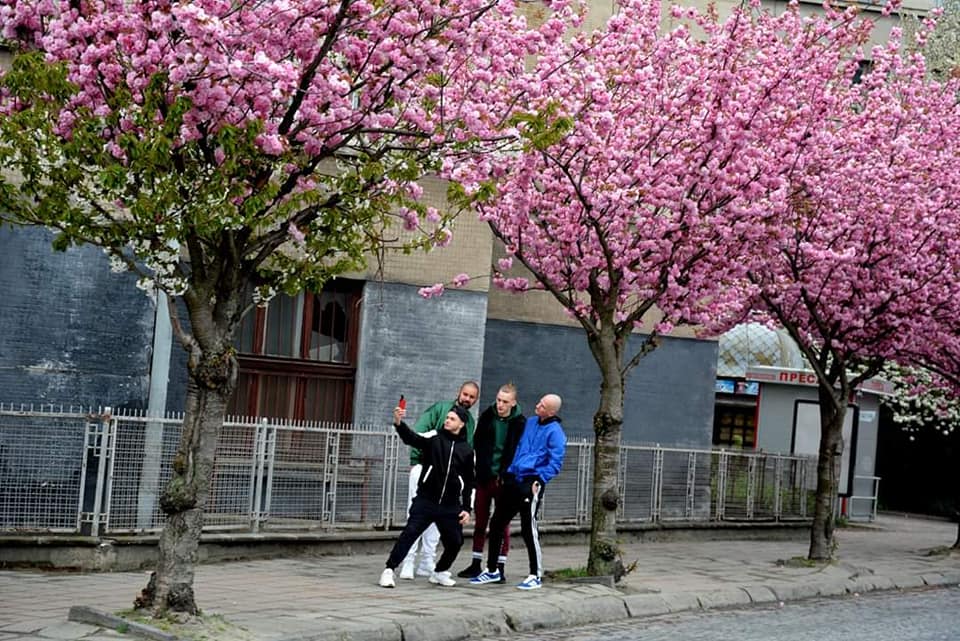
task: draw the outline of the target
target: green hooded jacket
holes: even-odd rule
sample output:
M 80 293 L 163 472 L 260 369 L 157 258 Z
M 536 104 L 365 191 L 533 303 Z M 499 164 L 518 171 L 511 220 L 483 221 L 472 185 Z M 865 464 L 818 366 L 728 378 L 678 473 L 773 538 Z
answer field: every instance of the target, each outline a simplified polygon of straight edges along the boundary
M 416 422 L 413 428 L 414 432 L 421 433 L 442 429 L 446 416 L 450 412 L 456 401 L 440 401 L 427 408 Z M 475 428 L 475 420 L 468 410 L 468 420 L 465 427 L 467 443 L 472 447 Z M 420 450 L 411 448 L 410 466 L 420 464 Z

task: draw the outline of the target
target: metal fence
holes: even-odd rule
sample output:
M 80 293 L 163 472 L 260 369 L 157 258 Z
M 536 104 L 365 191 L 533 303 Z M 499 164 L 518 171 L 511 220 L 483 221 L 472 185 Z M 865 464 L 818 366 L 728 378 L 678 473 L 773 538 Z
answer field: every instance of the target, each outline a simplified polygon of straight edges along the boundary
M 126 533 L 155 531 L 163 524 L 158 498 L 169 478 L 182 424 L 182 416 L 155 417 L 136 413 L 0 406 L 0 532 Z M 250 531 L 293 529 L 390 528 L 406 521 L 409 450 L 388 427 L 304 423 L 230 418 L 224 424 L 217 450 L 211 490 L 205 513 L 205 528 Z M 621 448 L 620 487 L 623 499 L 618 514 L 619 522 L 710 521 L 742 521 L 806 519 L 811 510 L 816 481 L 815 460 L 808 457 L 722 450 L 694 450 L 626 445 Z M 543 500 L 543 523 L 590 523 L 594 449 L 590 442 L 570 441 L 561 474 L 549 484 Z

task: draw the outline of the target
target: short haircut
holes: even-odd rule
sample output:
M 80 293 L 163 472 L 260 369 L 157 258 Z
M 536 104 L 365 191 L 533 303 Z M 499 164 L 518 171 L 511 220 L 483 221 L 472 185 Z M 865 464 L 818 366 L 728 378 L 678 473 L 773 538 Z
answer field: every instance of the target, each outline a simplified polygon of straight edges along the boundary
M 511 394 L 516 400 L 517 396 L 517 388 L 512 382 L 508 382 L 500 386 L 499 391 L 505 392 Z
M 458 393 L 468 386 L 471 386 L 479 393 L 480 388 L 479 383 L 473 380 L 468 380 L 461 384 L 458 390 Z

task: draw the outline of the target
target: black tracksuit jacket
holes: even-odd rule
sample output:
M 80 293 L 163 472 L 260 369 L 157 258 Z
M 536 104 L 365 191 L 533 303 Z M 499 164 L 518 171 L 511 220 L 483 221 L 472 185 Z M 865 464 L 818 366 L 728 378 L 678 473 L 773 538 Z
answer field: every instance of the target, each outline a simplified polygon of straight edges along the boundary
M 431 501 L 443 507 L 457 508 L 461 511 L 471 512 L 471 498 L 475 483 L 475 454 L 465 438 L 465 428 L 455 435 L 442 427 L 434 432 L 416 433 L 405 422 L 394 426 L 401 440 L 408 445 L 421 450 L 421 462 L 423 466 L 418 483 L 417 496 Z

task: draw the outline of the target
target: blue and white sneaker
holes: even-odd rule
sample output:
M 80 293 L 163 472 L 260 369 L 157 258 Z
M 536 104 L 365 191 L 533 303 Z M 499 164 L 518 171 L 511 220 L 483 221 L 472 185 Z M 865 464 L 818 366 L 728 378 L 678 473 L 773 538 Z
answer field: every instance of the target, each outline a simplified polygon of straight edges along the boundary
M 535 575 L 530 575 L 515 587 L 519 589 L 525 590 L 529 590 L 538 589 L 542 587 L 542 582 L 541 578 Z
M 469 580 L 471 584 L 476 585 L 491 583 L 500 583 L 501 575 L 499 571 L 486 571 Z

